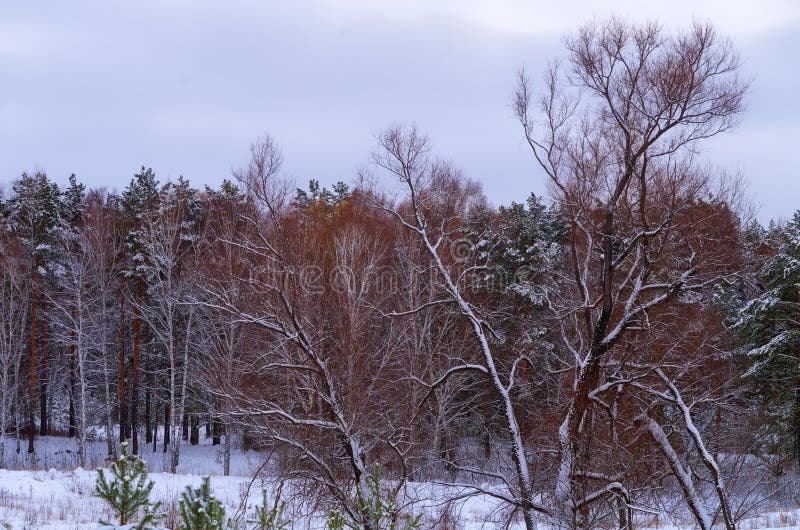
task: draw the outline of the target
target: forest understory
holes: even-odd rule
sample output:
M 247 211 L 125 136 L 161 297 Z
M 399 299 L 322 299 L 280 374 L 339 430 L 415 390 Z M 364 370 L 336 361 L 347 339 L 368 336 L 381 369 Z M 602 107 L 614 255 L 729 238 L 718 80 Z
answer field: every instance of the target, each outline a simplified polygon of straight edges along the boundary
M 35 458 L 13 450 L 6 453 L 7 469 L 0 470 L 0 527 L 19 530 L 64 530 L 109 528 L 97 522 L 110 519 L 111 513 L 105 502 L 93 494 L 97 473 L 77 467 L 76 441 L 60 436 L 48 436 L 39 441 L 40 452 Z M 178 505 L 181 493 L 188 486 L 198 486 L 203 477 L 210 477 L 214 494 L 224 505 L 229 516 L 245 521 L 251 517 L 265 489 L 271 498 L 279 488 L 290 498 L 291 484 L 282 484 L 264 468 L 264 455 L 259 452 L 242 450 L 238 445 L 232 452 L 231 475 L 223 476 L 221 447 L 202 435 L 199 445 L 185 447 L 180 471 L 176 474 L 169 473 L 169 459 L 159 446 L 157 451 L 147 450 L 142 455 L 150 472 L 148 476 L 155 484 L 151 497 L 154 502 L 160 501 L 166 514 L 163 528 L 181 529 Z M 411 481 L 404 490 L 402 495 L 413 502 L 413 510 L 424 515 L 421 527 L 472 530 L 524 529 L 522 521 L 510 519 L 502 503 L 488 496 L 480 495 L 449 501 L 461 496 L 465 491 L 434 483 Z M 800 529 L 800 508 L 793 494 L 774 495 L 775 490 L 796 491 L 800 479 L 794 474 L 769 483 L 761 477 L 750 477 L 761 481 L 758 490 L 751 493 L 753 499 L 769 494 L 770 499 L 750 509 L 739 525 L 742 530 Z M 686 530 L 695 528 L 690 515 L 681 505 L 680 495 L 676 490 L 674 500 L 658 515 L 648 513 L 638 516 L 635 528 L 659 530 Z M 301 503 L 285 510 L 286 529 L 309 530 L 326 529 L 326 513 Z M 107 457 L 103 440 L 89 443 L 89 469 L 106 465 Z M 597 528 L 617 528 L 610 525 Z M 740 481 L 748 485 L 750 479 Z

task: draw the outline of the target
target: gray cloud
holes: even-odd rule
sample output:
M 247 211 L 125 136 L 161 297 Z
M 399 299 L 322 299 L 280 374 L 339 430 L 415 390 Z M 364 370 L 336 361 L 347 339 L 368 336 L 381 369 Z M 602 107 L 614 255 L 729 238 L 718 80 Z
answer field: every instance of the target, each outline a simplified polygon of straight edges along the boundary
M 560 55 L 560 35 L 592 17 L 609 13 L 590 9 L 591 2 L 562 1 L 539 13 L 530 2 L 504 0 L 488 11 L 484 2 L 375 2 L 303 0 L 295 2 L 90 2 L 3 6 L 0 27 L 0 146 L 0 181 L 10 181 L 26 168 L 42 167 L 58 180 L 75 171 L 90 186 L 123 187 L 140 164 L 152 166 L 163 179 L 183 174 L 197 184 L 216 184 L 246 158 L 248 143 L 267 131 L 284 147 L 287 172 L 301 182 L 314 177 L 326 182 L 351 179 L 373 146 L 373 133 L 393 121 L 414 122 L 430 134 L 439 153 L 452 159 L 468 176 L 479 179 L 494 202 L 521 200 L 531 191 L 543 192 L 544 182 L 528 155 L 508 104 L 516 70 L 523 65 L 535 75 L 550 58 Z M 657 9 L 622 0 L 607 11 L 657 18 L 668 25 L 683 25 L 694 16 L 716 22 L 742 50 L 747 74 L 755 79 L 743 124 L 736 133 L 716 140 L 709 150 L 711 161 L 744 172 L 764 218 L 790 215 L 800 191 L 792 154 L 800 110 L 795 94 L 800 39 L 797 7 L 791 2 L 775 0 L 759 11 L 760 2 L 745 3 L 736 11 L 713 0 L 696 5 L 683 2 Z

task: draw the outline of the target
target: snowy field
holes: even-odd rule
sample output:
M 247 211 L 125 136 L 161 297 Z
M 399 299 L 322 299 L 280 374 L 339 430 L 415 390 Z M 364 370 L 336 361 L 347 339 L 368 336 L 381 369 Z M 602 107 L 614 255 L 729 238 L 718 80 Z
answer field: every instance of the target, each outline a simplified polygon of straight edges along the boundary
M 0 529 L 80 529 L 103 528 L 97 521 L 108 519 L 110 514 L 103 501 L 92 494 L 97 472 L 76 468 L 75 441 L 59 437 L 36 438 L 36 456 L 28 457 L 23 440 L 21 453 L 17 454 L 15 440 L 7 440 L 6 461 L 9 469 L 0 469 Z M 231 455 L 231 476 L 222 476 L 222 445 L 212 446 L 210 438 L 201 437 L 199 446 L 182 445 L 178 475 L 163 472 L 168 466 L 168 454 L 162 453 L 160 443 L 155 453 L 149 445 L 141 454 L 150 471 L 148 477 L 156 483 L 151 498 L 162 503 L 167 516 L 164 525 L 170 528 L 177 519 L 181 492 L 188 486 L 199 487 L 203 476 L 210 476 L 213 494 L 225 504 L 228 516 L 252 513 L 253 507 L 261 502 L 263 488 L 272 494 L 272 486 L 252 477 L 263 464 L 263 459 L 257 452 L 236 450 Z M 501 528 L 506 520 L 493 509 L 494 501 L 474 497 L 450 509 L 462 523 L 461 529 Z M 299 530 L 324 528 L 324 519 L 303 514 L 288 513 L 293 522 L 291 528 Z M 89 445 L 89 462 L 92 467 L 105 467 L 105 442 L 97 441 Z M 414 497 L 444 498 L 440 492 L 431 492 L 432 486 L 428 484 L 411 484 Z M 417 507 L 435 518 L 442 513 L 441 503 L 430 502 Z
M 0 529 L 21 530 L 50 529 L 100 529 L 98 521 L 109 518 L 110 514 L 103 501 L 92 494 L 97 472 L 74 467 L 74 441 L 58 437 L 37 438 L 37 456 L 31 460 L 23 451 L 17 455 L 13 441 L 6 447 L 6 457 L 9 469 L 0 469 Z M 142 454 L 150 470 L 149 478 L 155 482 L 151 500 L 161 501 L 166 515 L 164 525 L 172 529 L 177 524 L 180 495 L 187 485 L 199 486 L 203 476 L 210 475 L 213 494 L 225 504 L 228 517 L 252 513 L 253 507 L 261 501 L 262 489 L 272 490 L 269 485 L 253 479 L 253 474 L 264 462 L 256 452 L 233 451 L 231 462 L 232 476 L 222 477 L 221 446 L 211 446 L 211 439 L 202 438 L 199 446 L 182 446 L 179 473 L 175 475 L 163 472 L 167 463 L 160 445 L 154 454 L 150 445 Z M 466 530 L 499 530 L 506 527 L 504 514 L 498 512 L 493 501 L 487 498 L 474 497 L 460 503 L 449 505 L 449 512 L 457 521 L 455 528 Z M 800 529 L 800 512 L 796 509 L 778 510 L 741 522 L 741 530 L 772 529 Z M 408 492 L 416 498 L 443 499 L 450 494 L 431 484 L 411 483 Z M 636 527 L 666 530 L 681 530 L 694 528 L 688 521 L 674 521 L 665 516 L 659 520 L 643 521 Z M 289 513 L 292 529 L 308 530 L 325 528 L 323 518 Z M 442 502 L 428 501 L 416 504 L 416 511 L 425 513 L 430 521 L 437 519 L 446 510 Z M 92 442 L 89 460 L 93 466 L 104 466 L 105 442 Z M 518 530 L 522 525 L 511 525 L 510 530 Z

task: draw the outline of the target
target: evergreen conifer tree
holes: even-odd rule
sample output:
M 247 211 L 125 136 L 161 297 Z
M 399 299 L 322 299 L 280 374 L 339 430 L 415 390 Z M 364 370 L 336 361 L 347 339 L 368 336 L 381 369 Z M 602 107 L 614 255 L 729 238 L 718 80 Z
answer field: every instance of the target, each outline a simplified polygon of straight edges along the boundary
M 204 477 L 201 486 L 197 488 L 187 487 L 182 496 L 179 507 L 182 518 L 181 530 L 223 530 L 225 521 L 225 510 L 221 502 L 211 494 L 210 477 Z
M 37 389 L 39 393 L 40 417 L 39 435 L 46 435 L 48 428 L 48 414 L 47 379 L 45 374 L 38 374 L 46 364 L 46 351 L 38 344 L 42 331 L 46 332 L 46 323 L 37 320 L 37 312 L 43 308 L 43 298 L 55 264 L 54 245 L 62 226 L 63 206 L 61 192 L 57 184 L 51 181 L 44 172 L 38 171 L 32 175 L 25 173 L 13 184 L 13 195 L 6 204 L 4 210 L 5 229 L 10 231 L 18 237 L 30 259 L 30 269 L 32 288 L 29 319 L 31 338 L 28 393 L 28 453 L 34 453 L 35 417 L 34 411 Z
M 381 479 L 380 467 L 375 465 L 372 474 L 367 477 L 367 491 L 363 493 L 357 492 L 356 506 L 357 518 L 353 520 L 352 516 L 346 516 L 338 510 L 333 510 L 328 513 L 326 524 L 326 530 L 363 530 L 367 528 L 375 530 L 418 530 L 421 526 L 421 514 L 415 516 L 408 514 L 401 513 L 401 509 L 397 506 L 397 490 L 385 491 Z
M 279 497 L 271 507 L 268 501 L 267 490 L 263 490 L 263 500 L 261 505 L 255 507 L 255 517 L 247 522 L 252 524 L 254 529 L 259 530 L 288 530 L 291 521 L 283 517 L 285 506 L 285 502 L 281 502 Z
M 766 431 L 760 438 L 768 443 L 776 441 L 781 449 L 793 451 L 800 461 L 800 344 L 800 256 L 800 211 L 797 211 L 785 227 L 772 229 L 776 234 L 778 252 L 762 266 L 759 276 L 760 283 L 765 287 L 763 293 L 745 304 L 732 326 L 744 340 L 745 360 L 748 368 L 744 375 L 752 380 L 768 420 L 765 424 Z
M 400 513 L 397 503 L 397 491 L 384 492 L 382 485 L 380 467 L 376 464 L 371 475 L 367 478 L 368 490 L 368 495 L 364 496 L 360 495 L 357 503 L 359 512 L 366 517 L 369 522 L 369 527 L 378 530 L 418 530 L 421 525 L 421 515 L 413 516 Z M 368 525 L 360 525 L 365 527 Z
M 61 203 L 62 209 L 61 216 L 63 220 L 71 226 L 76 226 L 81 220 L 83 216 L 85 192 L 85 185 L 78 182 L 75 174 L 71 174 L 69 178 L 69 186 L 63 191 Z
M 127 443 L 121 443 L 120 448 L 120 456 L 112 465 L 109 470 L 113 478 L 109 481 L 103 469 L 99 469 L 94 493 L 105 500 L 114 510 L 118 515 L 119 526 L 127 525 L 136 518 L 140 510 L 144 510 L 140 521 L 133 527 L 139 530 L 151 530 L 158 517 L 155 513 L 161 503 L 151 504 L 149 495 L 153 488 L 154 482 L 148 480 L 146 467 L 144 461 L 136 455 L 128 454 Z M 101 522 L 103 524 L 114 526 L 110 523 Z

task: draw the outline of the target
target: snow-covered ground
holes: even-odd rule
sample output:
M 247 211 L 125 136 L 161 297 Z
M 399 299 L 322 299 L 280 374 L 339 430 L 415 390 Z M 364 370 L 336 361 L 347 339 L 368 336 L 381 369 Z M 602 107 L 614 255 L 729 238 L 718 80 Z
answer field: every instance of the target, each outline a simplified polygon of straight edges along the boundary
M 20 441 L 20 453 L 17 452 L 17 443 L 15 438 L 6 438 L 5 461 L 6 469 L 45 470 L 53 469 L 68 470 L 78 468 L 77 445 L 74 439 L 57 436 L 35 438 L 35 452 L 32 456 L 26 453 L 27 445 L 26 439 Z M 179 473 L 223 475 L 222 452 L 222 445 L 212 445 L 212 438 L 207 438 L 201 435 L 198 446 L 193 446 L 185 442 L 181 443 Z M 264 461 L 257 452 L 236 450 L 231 454 L 231 475 L 250 476 Z M 168 471 L 169 465 L 169 453 L 164 453 L 160 436 L 154 452 L 152 444 L 146 445 L 142 441 L 140 447 L 140 455 L 145 461 L 150 472 Z M 107 453 L 105 441 L 96 440 L 87 444 L 87 468 L 92 469 L 107 466 L 106 457 Z
M 77 468 L 75 440 L 61 437 L 36 437 L 35 455 L 27 455 L 25 441 L 17 454 L 15 440 L 6 440 L 5 460 L 7 469 L 0 469 L 0 528 L 25 529 L 62 529 L 93 528 L 99 520 L 109 516 L 103 501 L 92 494 L 97 472 Z M 147 463 L 150 478 L 154 481 L 153 500 L 161 500 L 166 510 L 176 512 L 181 493 L 187 485 L 198 486 L 203 476 L 211 476 L 214 492 L 228 507 L 228 512 L 232 514 L 240 507 L 244 494 L 251 482 L 253 473 L 263 461 L 258 453 L 238 450 L 232 453 L 230 477 L 223 477 L 221 446 L 211 445 L 212 439 L 201 438 L 199 446 L 182 445 L 179 474 L 173 475 L 163 472 L 168 466 L 168 454 L 164 454 L 160 443 L 154 453 L 152 446 L 142 447 L 141 456 Z M 106 467 L 106 444 L 102 441 L 89 443 L 87 459 L 90 468 Z M 253 499 L 260 499 L 260 486 L 253 486 L 257 492 Z
M 22 530 L 49 529 L 69 530 L 102 528 L 96 523 L 111 516 L 103 501 L 92 494 L 97 472 L 74 467 L 74 440 L 56 437 L 37 438 L 37 456 L 31 460 L 23 451 L 18 455 L 13 443 L 7 448 L 6 459 L 9 469 L 0 469 L 0 529 Z M 213 494 L 224 503 L 229 516 L 250 512 L 261 500 L 263 487 L 271 493 L 270 486 L 253 480 L 252 476 L 263 462 L 257 453 L 238 450 L 232 454 L 232 476 L 222 477 L 220 446 L 213 446 L 210 439 L 202 439 L 199 446 L 182 446 L 179 473 L 175 475 L 163 472 L 166 462 L 165 455 L 159 450 L 154 454 L 151 447 L 142 453 L 151 471 L 149 476 L 155 483 L 152 500 L 161 501 L 167 516 L 164 524 L 171 528 L 177 520 L 180 495 L 187 485 L 198 486 L 203 476 L 210 475 Z M 450 506 L 450 512 L 458 521 L 456 528 L 467 530 L 494 530 L 506 527 L 504 514 L 497 511 L 494 501 L 488 498 L 473 497 L 460 504 Z M 800 510 L 792 509 L 772 511 L 742 522 L 741 530 L 772 529 L 800 529 Z M 410 484 L 410 489 L 415 498 L 444 499 L 450 494 L 431 484 Z M 664 530 L 693 529 L 690 523 L 672 521 L 665 517 L 636 527 Z M 289 514 L 293 521 L 292 528 L 299 530 L 323 528 L 323 519 Z M 90 464 L 103 467 L 105 448 L 104 442 L 93 442 L 90 447 Z M 415 510 L 425 512 L 432 520 L 442 513 L 443 504 L 434 500 L 417 505 Z M 522 526 L 511 526 L 516 530 Z
M 0 529 L 80 529 L 101 528 L 96 522 L 108 519 L 110 515 L 103 501 L 92 494 L 97 474 L 93 471 L 76 468 L 75 441 L 60 437 L 36 438 L 36 455 L 26 455 L 24 442 L 18 454 L 14 440 L 7 440 L 6 455 L 7 469 L 0 469 Z M 211 476 L 212 491 L 226 506 L 228 516 L 238 515 L 242 510 L 249 514 L 262 499 L 262 489 L 267 489 L 272 499 L 271 486 L 253 478 L 254 473 L 263 465 L 263 457 L 256 452 L 237 450 L 232 452 L 230 477 L 222 476 L 222 446 L 211 446 L 211 439 L 202 438 L 199 446 L 182 445 L 178 475 L 166 473 L 168 454 L 162 453 L 160 444 L 154 453 L 150 445 L 141 454 L 150 471 L 148 477 L 156 483 L 150 499 L 161 502 L 167 514 L 165 526 L 172 527 L 170 518 L 177 518 L 180 495 L 187 486 L 199 486 L 203 476 Z M 461 522 L 464 529 L 501 528 L 505 520 L 495 509 L 495 502 L 489 499 L 473 498 L 451 509 Z M 89 443 L 88 462 L 91 467 L 105 467 L 105 441 Z M 324 528 L 324 519 L 290 514 L 293 530 Z M 442 492 L 432 491 L 430 484 L 412 484 L 414 497 L 443 499 Z M 418 508 L 435 517 L 442 513 L 441 502 L 431 502 Z

